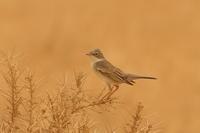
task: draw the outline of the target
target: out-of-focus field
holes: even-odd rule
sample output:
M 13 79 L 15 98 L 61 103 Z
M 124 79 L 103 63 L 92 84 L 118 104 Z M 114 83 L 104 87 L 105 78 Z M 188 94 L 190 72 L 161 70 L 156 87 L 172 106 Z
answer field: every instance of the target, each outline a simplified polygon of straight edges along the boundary
M 200 33 L 200 1 L 196 0 L 187 0 L 183 1 L 173 0 L 158 1 L 160 0 L 143 1 L 129 0 L 125 1 L 105 0 L 98 1 L 90 0 L 76 0 L 72 1 L 66 0 L 36 0 L 32 1 L 22 0 L 0 0 L 0 51 L 15 51 L 21 56 L 24 65 L 29 67 L 45 79 L 46 84 L 41 89 L 46 91 L 52 91 L 48 87 L 56 84 L 55 79 L 65 73 L 69 74 L 74 70 L 82 71 L 88 74 L 87 87 L 93 91 L 103 88 L 104 84 L 94 75 L 90 67 L 90 59 L 84 54 L 94 48 L 100 48 L 111 62 L 125 71 L 132 72 L 138 74 L 157 77 L 158 81 L 139 80 L 135 86 L 122 85 L 120 90 L 116 93 L 125 104 L 124 108 L 130 111 L 132 105 L 139 101 L 142 101 L 151 118 L 156 120 L 166 133 L 196 133 L 200 132 L 200 113 L 200 68 L 200 41 L 199 37 Z M 110 123 L 119 124 L 125 115 L 125 112 L 117 112 L 112 117 L 107 115 L 96 119 L 101 119 L 102 123 L 112 120 Z

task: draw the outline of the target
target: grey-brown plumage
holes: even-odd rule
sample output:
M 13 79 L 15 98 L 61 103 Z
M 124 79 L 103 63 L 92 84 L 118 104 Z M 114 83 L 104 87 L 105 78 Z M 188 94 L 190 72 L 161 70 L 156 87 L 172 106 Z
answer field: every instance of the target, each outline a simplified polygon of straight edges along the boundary
M 99 49 L 96 49 L 87 54 L 88 55 L 93 59 L 92 66 L 94 70 L 97 74 L 98 75 L 106 82 L 109 87 L 115 86 L 119 86 L 119 84 L 126 83 L 130 85 L 133 85 L 135 83 L 134 80 L 141 79 L 157 79 L 153 77 L 150 77 L 142 76 L 126 73 L 124 72 L 118 68 L 114 66 L 108 61 L 105 58 L 103 54 Z

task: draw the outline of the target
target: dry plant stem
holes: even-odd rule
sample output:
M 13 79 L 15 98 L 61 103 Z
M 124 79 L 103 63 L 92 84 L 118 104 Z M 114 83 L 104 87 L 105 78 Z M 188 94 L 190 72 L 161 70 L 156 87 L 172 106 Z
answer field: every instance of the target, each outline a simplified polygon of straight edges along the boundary
M 19 106 L 21 105 L 22 101 L 22 97 L 20 95 L 21 89 L 19 87 L 18 82 L 21 75 L 21 74 L 18 69 L 16 65 L 14 64 L 8 59 L 6 63 L 7 63 L 7 70 L 8 68 L 7 74 L 5 74 L 3 75 L 4 79 L 6 82 L 9 88 L 9 94 L 7 98 L 8 104 L 9 102 L 8 109 L 10 119 L 9 123 L 11 130 L 12 131 L 13 131 L 16 125 L 16 120 L 19 115 L 20 115 L 19 110 Z
M 28 102 L 27 108 L 28 106 L 27 112 L 28 110 L 28 126 L 27 131 L 28 133 L 32 133 L 33 131 L 34 118 L 34 114 L 33 114 L 36 107 L 35 105 L 37 104 L 33 101 L 35 100 L 34 97 L 35 90 L 35 86 L 33 78 L 33 75 L 31 74 L 29 74 L 25 79 L 27 85 L 24 87 L 28 90 L 29 98 L 27 102 Z
M 131 127 L 131 131 L 133 131 L 130 133 L 137 133 L 137 132 L 139 129 L 139 127 L 141 123 L 142 118 L 141 113 L 144 107 L 143 106 L 140 102 L 137 107 L 137 109 L 135 115 L 133 117 L 133 121 L 134 119 L 133 124 Z
M 101 100 L 94 102 L 91 103 L 87 105 L 79 107 L 72 111 L 72 114 L 79 112 L 81 110 L 87 109 L 87 108 L 101 105 L 105 104 L 111 101 L 109 100 L 111 99 L 104 99 L 106 100 Z

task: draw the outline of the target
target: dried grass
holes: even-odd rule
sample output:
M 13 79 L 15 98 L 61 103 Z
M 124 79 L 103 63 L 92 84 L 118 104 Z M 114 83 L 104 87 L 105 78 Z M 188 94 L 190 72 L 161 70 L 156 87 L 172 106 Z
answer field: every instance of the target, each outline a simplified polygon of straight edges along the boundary
M 38 98 L 36 94 L 37 86 L 37 82 L 36 82 L 34 74 L 30 72 L 27 72 L 27 73 L 24 78 L 25 81 L 24 86 L 24 91 L 26 92 L 26 96 L 28 97 L 23 97 L 24 99 L 23 106 L 24 104 L 25 114 L 27 114 L 24 119 L 25 123 L 26 123 L 26 127 L 25 131 L 28 133 L 32 133 L 36 130 L 35 129 L 38 125 L 37 126 L 38 122 L 38 120 L 37 122 L 39 116 L 38 115 L 37 113 L 39 110 L 38 111 L 39 107 L 39 103 Z
M 8 57 L 5 59 L 4 65 L 6 66 L 5 71 L 6 72 L 2 72 L 2 75 L 5 82 L 6 82 L 7 88 L 1 90 L 2 94 L 3 95 L 7 102 L 6 108 L 7 110 L 7 119 L 4 119 L 4 126 L 5 124 L 8 129 L 8 132 L 11 133 L 15 133 L 19 128 L 17 124 L 17 120 L 19 120 L 20 114 L 21 116 L 19 109 L 22 104 L 22 101 L 23 99 L 21 95 L 22 88 L 19 84 L 19 81 L 21 77 L 22 72 L 21 72 L 16 63 L 12 60 L 14 58 Z
M 85 74 L 81 73 L 74 73 L 73 84 L 65 82 L 67 80 L 60 81 L 58 88 L 54 88 L 58 91 L 52 94 L 48 94 L 42 98 L 37 95 L 38 87 L 37 83 L 37 79 L 34 74 L 29 71 L 25 71 L 23 74 L 13 58 L 6 58 L 4 62 L 4 66 L 5 70 L 3 70 L 2 75 L 7 87 L 0 90 L 6 101 L 6 111 L 1 113 L 6 113 L 6 117 L 1 119 L 0 124 L 0 132 L 3 133 L 93 133 L 96 127 L 96 123 L 94 119 L 90 116 L 90 112 L 101 112 L 100 108 L 106 109 L 103 111 L 109 111 L 112 107 L 118 103 L 117 98 L 112 96 L 107 98 L 102 98 L 107 94 L 104 89 L 96 94 L 90 95 L 86 92 L 88 91 L 84 89 L 84 85 L 86 78 Z M 145 121 L 142 114 L 144 107 L 141 103 L 137 105 L 136 112 L 133 114 L 131 122 L 127 124 L 125 132 L 130 133 L 152 133 L 153 126 L 144 122 Z M 106 132 L 118 132 L 116 131 L 110 131 L 110 130 Z
M 144 107 L 142 104 L 143 103 L 138 103 L 135 113 L 133 113 L 132 117 L 131 115 L 131 120 L 128 124 L 127 122 L 127 127 L 125 127 L 125 132 L 128 133 L 153 133 L 153 129 L 152 131 L 153 125 L 151 124 L 149 124 L 148 120 L 144 118 L 144 115 L 142 114 Z

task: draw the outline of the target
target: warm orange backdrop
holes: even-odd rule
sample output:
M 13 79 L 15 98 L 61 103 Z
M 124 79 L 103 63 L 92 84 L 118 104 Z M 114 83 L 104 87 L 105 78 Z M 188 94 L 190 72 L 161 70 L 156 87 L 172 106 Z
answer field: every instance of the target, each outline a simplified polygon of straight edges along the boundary
M 200 0 L 136 0 L 102 0 L 98 1 L 92 0 L 35 0 L 31 1 L 23 0 L 0 0 L 0 50 L 5 51 L 12 51 L 13 49 L 22 55 L 24 64 L 41 74 L 41 76 L 51 81 L 57 76 L 62 75 L 64 72 L 69 73 L 74 69 L 88 73 L 88 78 L 87 83 L 91 90 L 99 89 L 103 86 L 102 82 L 93 74 L 89 64 L 89 59 L 84 54 L 94 48 L 100 48 L 111 62 L 124 70 L 138 74 L 155 76 L 159 78 L 157 81 L 140 81 L 134 86 L 123 85 L 116 95 L 119 95 L 120 99 L 125 102 L 127 107 L 134 106 L 137 101 L 142 101 L 145 106 L 148 113 L 153 116 L 149 116 L 162 124 L 158 125 L 168 133 L 196 133 L 200 132 L 200 81 Z M 107 116 L 102 119 L 120 120 L 123 115 L 119 115 L 114 118 Z

